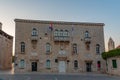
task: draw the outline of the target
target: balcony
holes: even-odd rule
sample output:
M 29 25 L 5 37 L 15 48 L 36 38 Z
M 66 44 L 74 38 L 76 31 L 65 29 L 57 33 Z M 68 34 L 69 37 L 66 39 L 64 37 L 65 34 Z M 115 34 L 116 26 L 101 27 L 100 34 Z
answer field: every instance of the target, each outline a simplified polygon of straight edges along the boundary
M 67 60 L 67 55 L 65 54 L 58 54 L 57 58 L 59 59 L 57 60 Z
M 38 36 L 31 36 L 31 41 L 35 42 L 38 41 Z
M 68 36 L 64 37 L 66 36 L 54 36 L 54 41 L 60 41 L 69 42 L 70 41 L 70 37 Z
M 89 43 L 91 43 L 91 37 L 85 37 L 84 40 L 86 44 Z

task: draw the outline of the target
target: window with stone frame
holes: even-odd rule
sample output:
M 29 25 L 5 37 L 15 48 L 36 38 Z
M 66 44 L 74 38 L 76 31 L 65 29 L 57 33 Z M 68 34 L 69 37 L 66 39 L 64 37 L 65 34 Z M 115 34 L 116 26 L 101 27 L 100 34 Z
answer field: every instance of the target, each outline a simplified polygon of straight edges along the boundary
M 46 60 L 46 68 L 50 69 L 51 68 L 51 64 L 50 60 Z
M 23 42 L 21 42 L 21 53 L 24 53 L 25 51 L 25 43 Z
M 64 36 L 63 38 L 64 33 L 63 30 L 60 30 L 60 32 L 59 36 L 60 34 L 59 39 L 62 40 L 63 40 Z
M 87 30 L 85 33 L 85 38 L 89 38 L 90 36 L 89 37 L 89 32 Z
M 116 60 L 112 60 L 112 66 L 113 68 L 117 68 L 117 61 Z
M 74 60 L 74 68 L 78 68 L 78 61 L 76 60 Z
M 21 59 L 19 64 L 19 68 L 20 68 L 24 69 L 25 67 L 25 63 L 24 59 Z
M 36 28 L 33 28 L 32 31 L 32 36 L 38 36 L 38 32 Z
M 54 34 L 54 36 L 58 36 L 58 31 L 59 30 L 55 29 Z
M 64 37 L 68 37 L 69 35 L 69 34 L 68 30 L 65 30 L 64 33 Z
M 60 30 L 60 36 L 63 37 L 63 30 Z
M 51 47 L 50 43 L 46 43 L 46 52 L 47 54 L 51 52 Z
M 98 44 L 96 44 L 96 53 L 99 54 L 100 54 L 100 45 Z

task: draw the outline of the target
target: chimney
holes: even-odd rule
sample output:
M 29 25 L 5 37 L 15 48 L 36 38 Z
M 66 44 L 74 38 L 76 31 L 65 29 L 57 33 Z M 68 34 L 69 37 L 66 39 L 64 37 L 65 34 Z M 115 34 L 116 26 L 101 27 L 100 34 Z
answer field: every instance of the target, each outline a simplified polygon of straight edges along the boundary
M 0 30 L 2 30 L 2 23 L 0 21 Z

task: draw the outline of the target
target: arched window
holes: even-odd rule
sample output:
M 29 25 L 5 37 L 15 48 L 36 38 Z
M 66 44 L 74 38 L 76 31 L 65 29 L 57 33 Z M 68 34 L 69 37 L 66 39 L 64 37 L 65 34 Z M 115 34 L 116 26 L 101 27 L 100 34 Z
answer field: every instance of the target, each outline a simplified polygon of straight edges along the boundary
M 62 38 L 63 34 L 63 30 L 60 30 L 60 35 Z
M 57 35 L 59 38 L 60 34 L 60 30 L 58 30 Z
M 21 53 L 24 53 L 25 51 L 25 43 L 23 42 L 21 42 Z
M 100 54 L 100 45 L 98 44 L 96 44 L 96 53 L 99 54 Z
M 33 28 L 32 32 L 32 36 L 38 36 L 38 33 L 36 28 Z
M 69 34 L 68 30 L 65 30 L 64 32 L 64 36 L 67 37 L 69 36 Z
M 50 43 L 46 43 L 46 53 L 50 53 L 51 51 L 51 47 Z
M 55 29 L 54 36 L 58 36 L 58 31 L 59 30 Z
M 87 30 L 85 33 L 85 38 L 89 38 L 89 32 Z
M 77 54 L 77 44 L 73 44 L 73 53 L 76 54 Z
M 78 68 L 78 61 L 76 59 L 74 62 L 74 68 Z
M 46 60 L 46 68 L 50 68 L 51 67 L 50 63 L 51 65 L 50 60 Z

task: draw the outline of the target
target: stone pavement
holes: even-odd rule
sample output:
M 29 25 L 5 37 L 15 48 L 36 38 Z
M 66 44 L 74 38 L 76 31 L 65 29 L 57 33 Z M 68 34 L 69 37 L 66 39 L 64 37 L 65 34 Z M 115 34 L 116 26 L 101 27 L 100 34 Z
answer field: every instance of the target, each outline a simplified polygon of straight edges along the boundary
M 96 73 L 92 72 L 87 73 L 83 72 L 85 73 L 44 73 L 36 72 L 22 73 L 18 73 L 14 74 L 14 69 L 10 69 L 12 70 L 0 71 L 0 80 L 120 80 L 120 76 L 113 76 L 105 74 Z
M 31 72 L 29 73 L 25 73 L 21 74 L 23 73 L 19 74 L 0 74 L 0 80 L 120 80 L 120 76 L 113 76 L 105 74 L 95 73 L 89 72 L 91 73 L 55 73 L 57 74 L 53 73 L 46 73 L 32 72 L 34 73 Z

